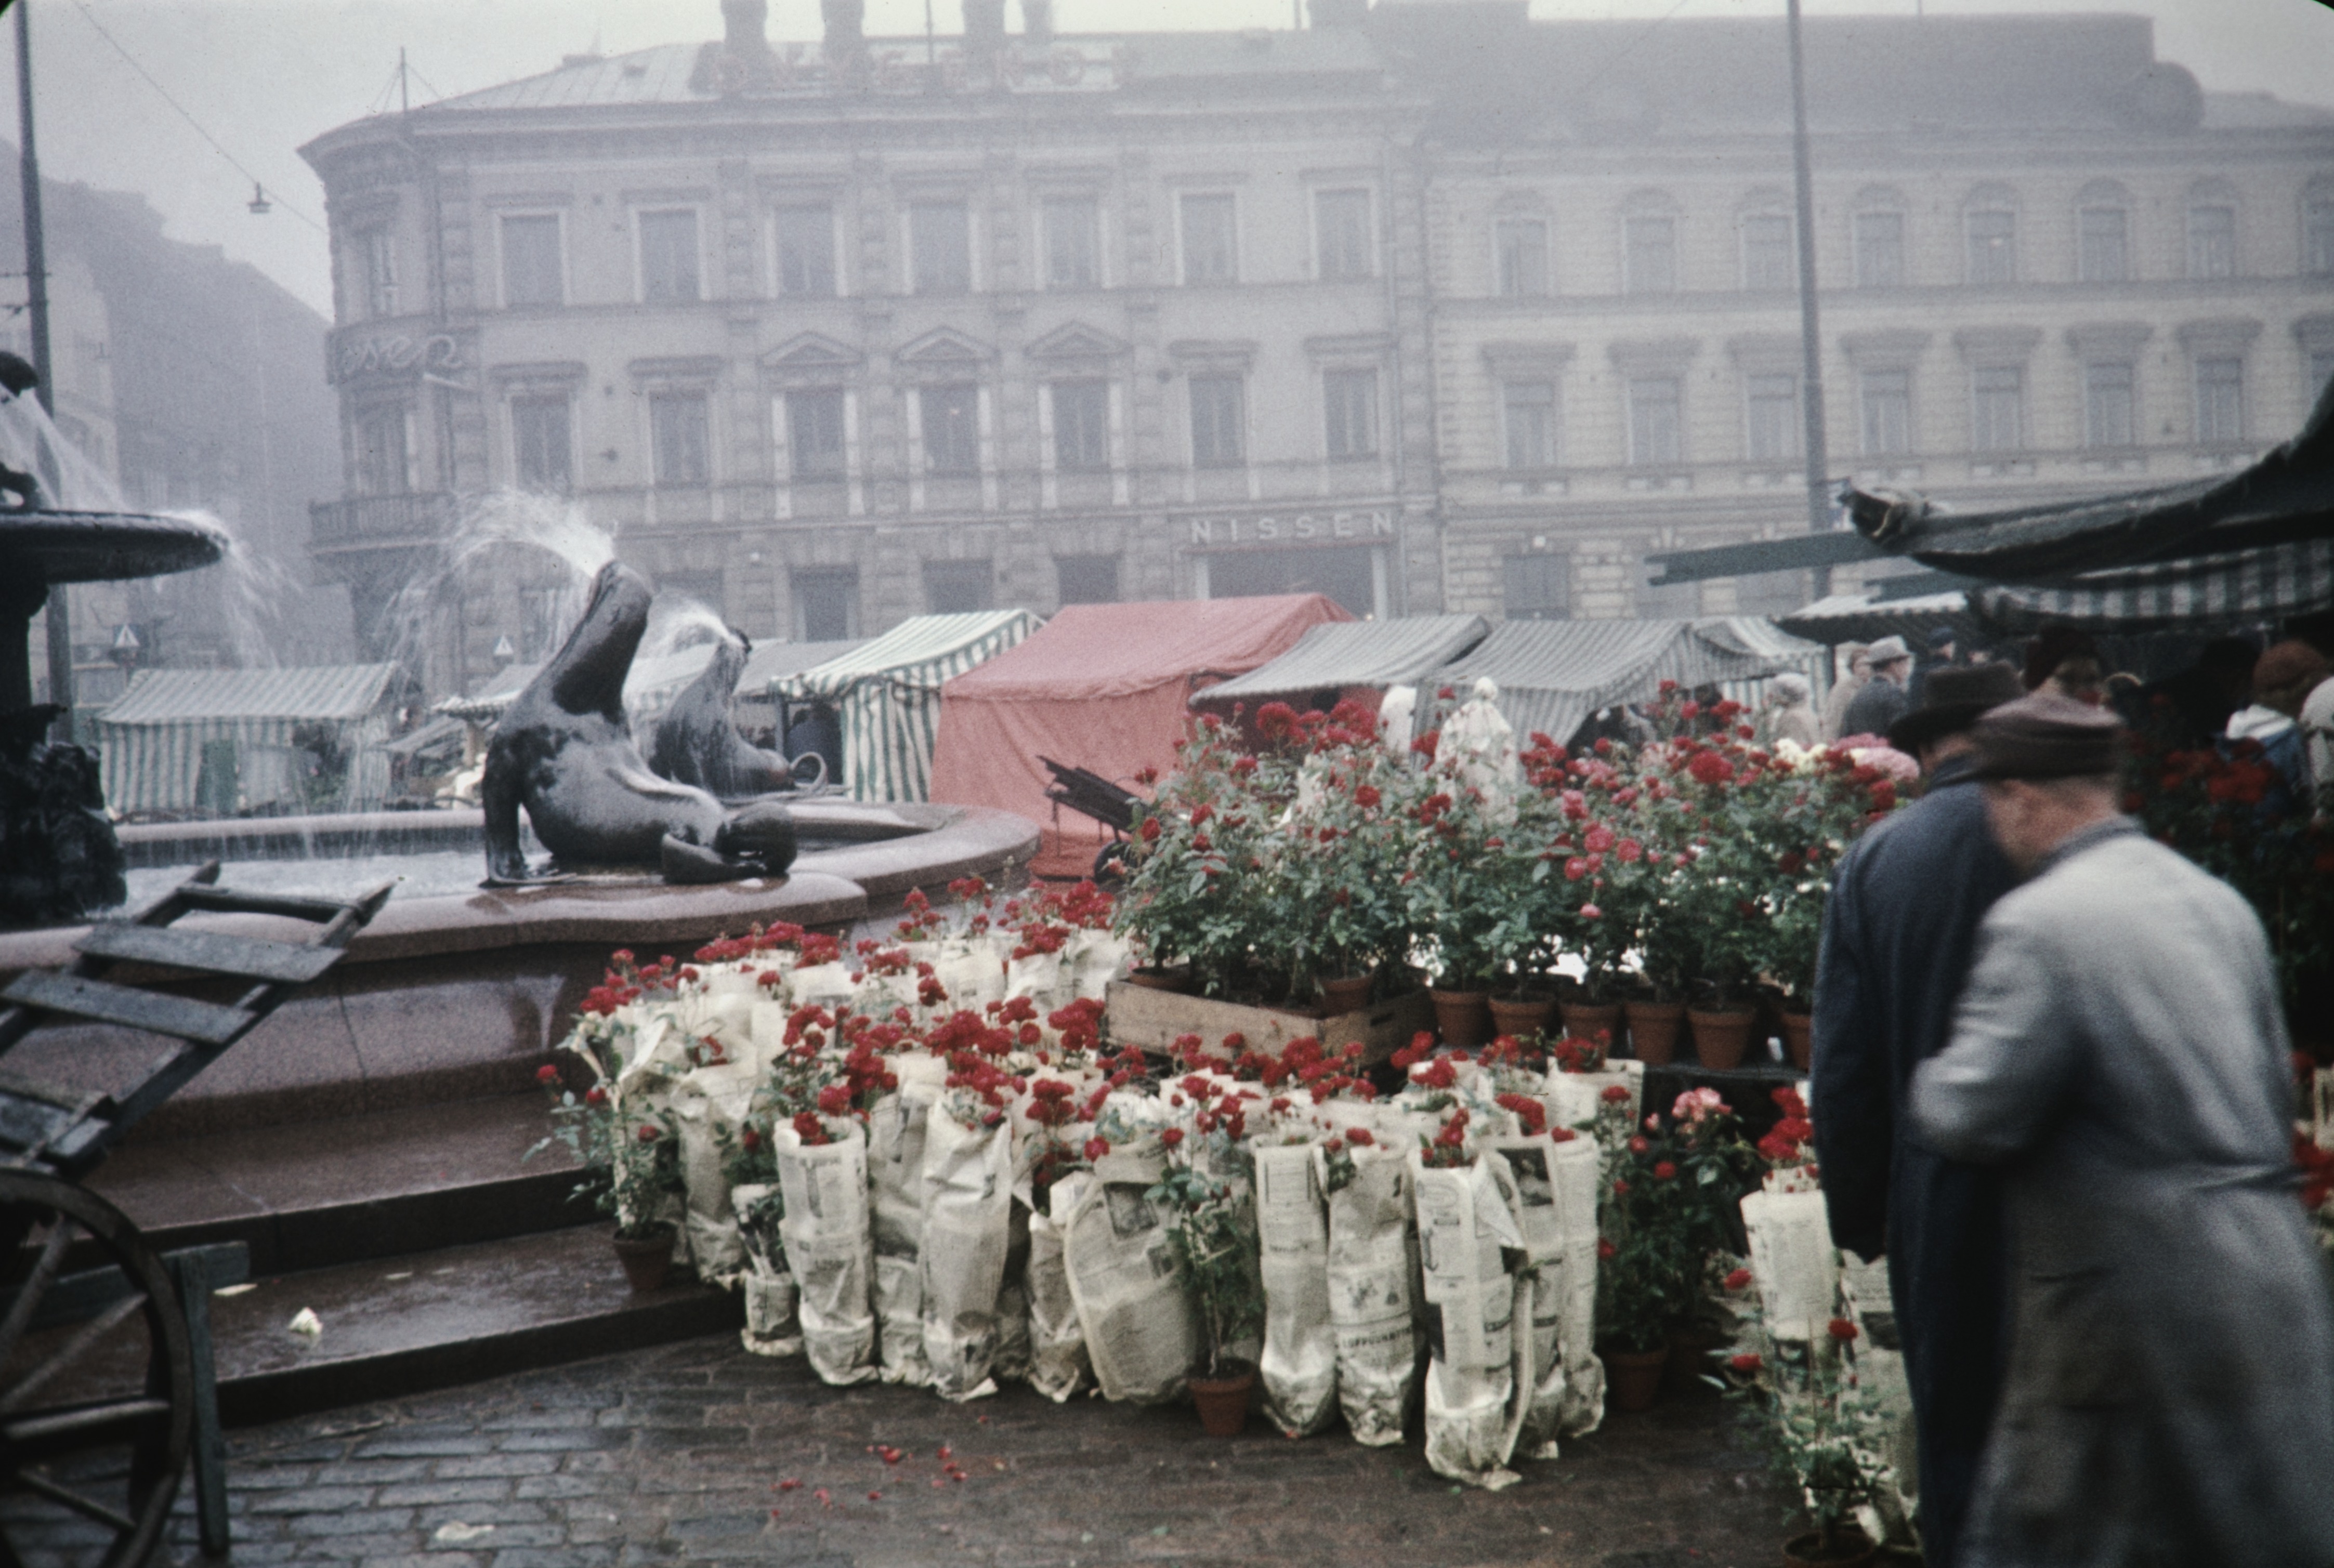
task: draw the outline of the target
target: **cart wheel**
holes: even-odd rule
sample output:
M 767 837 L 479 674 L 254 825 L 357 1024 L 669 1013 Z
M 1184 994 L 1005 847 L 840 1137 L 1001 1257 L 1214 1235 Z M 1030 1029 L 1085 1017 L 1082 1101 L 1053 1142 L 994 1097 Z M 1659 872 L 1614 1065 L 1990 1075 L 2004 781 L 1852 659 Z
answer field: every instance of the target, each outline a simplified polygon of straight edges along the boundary
M 161 1539 L 188 1456 L 192 1421 L 191 1363 L 183 1314 L 167 1271 L 130 1222 L 110 1204 L 69 1182 L 18 1171 L 0 1171 L 0 1240 L 14 1243 L 0 1255 L 0 1563 L 60 1555 L 58 1546 L 102 1547 L 103 1568 L 140 1568 Z M 129 1292 L 90 1314 L 71 1311 L 75 1287 L 92 1269 L 118 1268 Z

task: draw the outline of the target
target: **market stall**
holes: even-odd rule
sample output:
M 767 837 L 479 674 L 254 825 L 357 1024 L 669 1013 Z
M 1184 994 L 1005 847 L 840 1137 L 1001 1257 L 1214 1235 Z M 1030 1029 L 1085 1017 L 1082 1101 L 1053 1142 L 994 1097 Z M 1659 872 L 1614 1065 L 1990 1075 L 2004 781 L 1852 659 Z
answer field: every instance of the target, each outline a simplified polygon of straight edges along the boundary
M 401 669 L 393 663 L 266 669 L 159 669 L 139 672 L 121 697 L 95 717 L 108 803 L 122 814 L 378 809 L 390 787 L 390 760 L 384 748 L 405 687 Z
M 1249 672 L 1293 647 L 1308 629 L 1353 617 L 1325 595 L 1070 606 L 1014 651 L 949 682 L 940 711 L 931 798 L 944 803 L 995 806 L 1049 823 L 1037 868 L 1046 874 L 1083 875 L 1105 841 L 1104 830 L 1083 818 L 1053 822 L 1043 756 L 1085 768 L 1124 785 L 1146 768 L 1163 774 L 1174 765 L 1176 745 L 1189 730 L 1188 703 L 1194 693 L 1219 679 Z
M 1399 684 L 1418 685 L 1480 644 L 1491 630 L 1488 621 L 1477 615 L 1444 615 L 1328 623 L 1314 627 L 1288 652 L 1251 671 L 1196 693 L 1193 704 L 1228 716 L 1236 702 L 1251 710 L 1272 697 L 1326 710 L 1345 697 L 1374 707 L 1387 688 Z
M 1739 701 L 1748 701 L 1751 683 L 1785 670 L 1801 673 L 1820 685 L 1828 659 L 1825 648 L 1782 631 L 1762 618 L 1738 616 L 1691 620 L 1587 620 L 1508 622 L 1495 629 L 1472 652 L 1443 668 L 1435 678 L 1443 685 L 1463 690 L 1477 678 L 1488 678 L 1499 686 L 1499 707 L 1519 734 L 1541 733 L 1563 742 L 1602 708 L 1652 699 L 1664 680 L 1688 689 L 1713 684 Z
M 832 706 L 840 722 L 844 789 L 855 799 L 869 801 L 922 801 L 929 797 L 944 684 L 1018 646 L 1037 630 L 1041 621 L 1027 611 L 1010 610 L 914 618 L 824 664 L 767 681 L 768 697 L 792 703 L 822 702 Z

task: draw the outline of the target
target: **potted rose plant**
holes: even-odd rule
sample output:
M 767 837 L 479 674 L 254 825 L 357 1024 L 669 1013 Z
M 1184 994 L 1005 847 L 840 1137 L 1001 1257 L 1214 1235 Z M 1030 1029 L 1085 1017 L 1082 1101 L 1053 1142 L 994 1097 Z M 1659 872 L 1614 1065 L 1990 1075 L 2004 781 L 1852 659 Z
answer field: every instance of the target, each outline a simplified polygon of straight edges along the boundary
M 1202 1328 L 1206 1360 L 1187 1380 L 1204 1428 L 1211 1436 L 1235 1436 L 1244 1425 L 1258 1372 L 1254 1365 L 1233 1355 L 1233 1348 L 1259 1331 L 1264 1313 L 1260 1284 L 1252 1263 L 1259 1242 L 1242 1205 L 1230 1186 L 1190 1164 L 1178 1163 L 1145 1196 L 1166 1217 L 1184 1286 Z
M 573 1198 L 592 1200 L 597 1212 L 617 1222 L 612 1243 L 633 1291 L 646 1293 L 661 1287 L 670 1266 L 677 1228 L 667 1216 L 685 1190 L 680 1166 L 679 1131 L 668 1111 L 622 1110 L 606 1084 L 595 1084 L 580 1097 L 561 1083 L 556 1068 L 545 1066 L 537 1075 L 552 1097 L 553 1132 L 527 1150 L 528 1159 L 556 1141 L 575 1157 L 582 1169 Z
M 1875 1560 L 1878 1547 L 1858 1521 L 1860 1511 L 1874 1504 L 1892 1467 L 1886 1458 L 1889 1417 L 1882 1402 L 1861 1386 L 1855 1371 L 1855 1345 L 1861 1330 L 1849 1319 L 1835 1318 L 1824 1337 L 1808 1344 L 1779 1345 L 1767 1354 L 1748 1352 L 1731 1358 L 1730 1396 L 1748 1405 L 1743 1422 L 1767 1453 L 1777 1478 L 1798 1494 L 1799 1503 L 1785 1518 L 1804 1517 L 1814 1528 L 1786 1542 L 1783 1553 L 1788 1568 L 1860 1568 Z

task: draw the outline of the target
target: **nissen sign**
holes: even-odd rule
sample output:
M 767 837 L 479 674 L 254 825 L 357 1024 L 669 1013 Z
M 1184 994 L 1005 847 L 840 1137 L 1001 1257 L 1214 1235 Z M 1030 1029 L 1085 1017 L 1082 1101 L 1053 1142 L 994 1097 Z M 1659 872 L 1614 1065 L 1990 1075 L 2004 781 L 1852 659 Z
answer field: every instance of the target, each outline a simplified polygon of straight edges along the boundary
M 1393 538 L 1394 531 L 1392 511 L 1380 508 L 1356 511 L 1316 512 L 1192 519 L 1190 544 L 1201 547 L 1275 544 L 1327 542 L 1369 538 Z

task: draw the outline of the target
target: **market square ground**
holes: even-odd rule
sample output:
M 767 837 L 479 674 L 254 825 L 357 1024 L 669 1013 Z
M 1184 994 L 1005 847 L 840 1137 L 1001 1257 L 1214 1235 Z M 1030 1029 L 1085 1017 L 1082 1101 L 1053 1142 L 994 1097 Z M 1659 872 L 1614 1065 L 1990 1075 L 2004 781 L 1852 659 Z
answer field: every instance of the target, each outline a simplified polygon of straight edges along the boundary
M 1713 1396 L 1673 1398 L 1646 1415 L 1617 1415 L 1500 1495 L 1464 1490 L 1430 1473 L 1417 1445 L 1371 1450 L 1332 1433 L 1291 1444 L 1255 1420 L 1239 1440 L 1205 1438 L 1189 1408 L 1143 1409 L 1081 1397 L 1060 1408 L 1023 1388 L 965 1407 L 883 1384 L 826 1388 L 799 1359 L 774 1362 L 747 1354 L 726 1334 L 231 1433 L 233 1563 L 427 1564 L 429 1568 L 565 1568 L 726 1559 L 816 1568 L 899 1568 L 939 1563 L 1053 1568 L 1115 1564 L 1538 1564 L 1551 1568 L 1764 1568 L 1781 1555 L 1783 1500 L 1738 1436 L 1732 1409 Z M 72 1534 L 34 1546 L 29 1563 L 79 1563 Z M 182 1501 L 170 1551 L 194 1561 L 192 1504 Z M 941 1445 L 967 1479 L 946 1479 Z M 890 1465 L 871 1444 L 901 1451 Z

